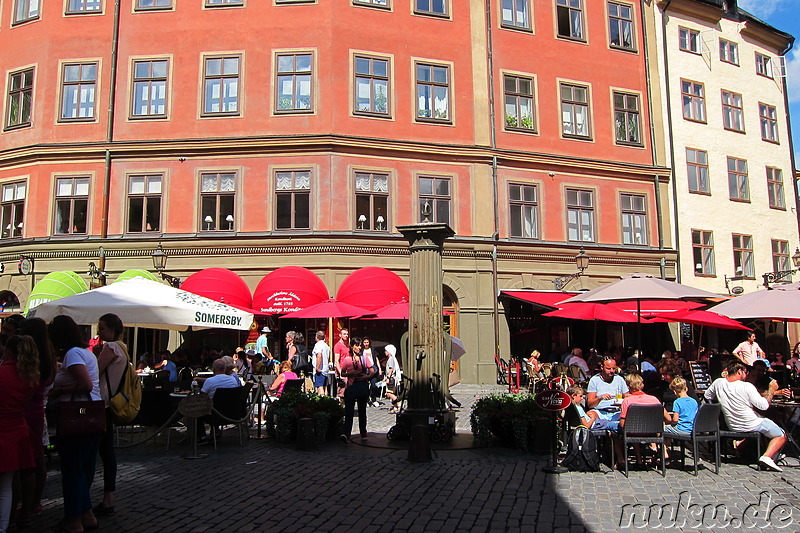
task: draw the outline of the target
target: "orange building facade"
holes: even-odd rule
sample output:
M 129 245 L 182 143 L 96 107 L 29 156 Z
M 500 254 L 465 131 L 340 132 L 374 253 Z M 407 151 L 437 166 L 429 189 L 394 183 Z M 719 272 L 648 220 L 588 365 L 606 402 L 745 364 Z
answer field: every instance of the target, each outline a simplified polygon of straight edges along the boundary
M 53 270 L 85 271 L 88 261 L 98 262 L 109 277 L 130 268 L 149 268 L 153 250 L 161 242 L 169 256 L 168 272 L 183 277 L 207 267 L 226 267 L 240 274 L 252 290 L 265 274 L 285 264 L 304 266 L 319 274 L 333 296 L 344 278 L 358 267 L 377 265 L 408 278 L 407 243 L 394 227 L 429 220 L 449 223 L 457 235 L 444 246 L 445 292 L 454 312 L 453 329 L 471 349 L 460 364 L 464 382 L 494 381 L 493 353 L 509 351 L 511 334 L 497 302 L 498 290 L 519 288 L 552 289 L 552 278 L 575 271 L 575 255 L 582 246 L 591 257 L 590 268 L 567 288 L 591 287 L 627 272 L 644 271 L 674 279 L 676 255 L 669 235 L 669 171 L 664 162 L 660 123 L 652 123 L 649 78 L 653 71 L 641 1 L 535 0 L 242 0 L 62 0 L 6 0 L 0 4 L 0 71 L 4 77 L 3 128 L 0 138 L 0 186 L 2 190 L 1 289 L 15 294 L 23 304 L 35 281 Z M 36 268 L 26 276 L 15 265 L 22 256 L 32 258 Z

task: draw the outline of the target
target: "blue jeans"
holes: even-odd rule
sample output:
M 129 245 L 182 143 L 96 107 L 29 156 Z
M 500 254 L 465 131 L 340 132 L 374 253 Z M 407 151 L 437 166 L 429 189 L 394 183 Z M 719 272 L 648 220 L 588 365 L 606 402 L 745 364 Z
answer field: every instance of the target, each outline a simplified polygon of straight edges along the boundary
M 102 435 L 97 435 L 58 437 L 58 449 L 62 479 L 62 488 L 64 499 L 65 517 L 77 517 L 92 509 L 90 490 L 94 477 L 97 456 L 100 439 Z

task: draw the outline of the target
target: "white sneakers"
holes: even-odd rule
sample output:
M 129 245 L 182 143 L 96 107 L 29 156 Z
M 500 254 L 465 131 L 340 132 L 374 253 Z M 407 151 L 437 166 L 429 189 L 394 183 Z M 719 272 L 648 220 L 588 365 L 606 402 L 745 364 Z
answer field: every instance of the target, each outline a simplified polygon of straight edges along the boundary
M 763 466 L 771 470 L 778 472 L 782 472 L 783 470 L 781 467 L 777 466 L 771 457 L 764 455 L 759 458 L 758 463 Z

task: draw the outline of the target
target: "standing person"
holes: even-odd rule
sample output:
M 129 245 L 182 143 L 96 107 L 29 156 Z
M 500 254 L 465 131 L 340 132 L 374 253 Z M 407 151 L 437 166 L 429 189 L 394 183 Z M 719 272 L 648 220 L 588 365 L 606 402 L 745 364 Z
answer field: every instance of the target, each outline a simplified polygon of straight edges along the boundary
M 746 365 L 751 366 L 757 359 L 766 358 L 765 354 L 758 344 L 756 342 L 756 333 L 750 333 L 745 341 L 741 343 L 731 352 L 742 361 Z
M 775 422 L 758 414 L 755 409 L 763 411 L 768 410 L 774 391 L 771 387 L 763 395 L 759 394 L 755 386 L 745 380 L 748 374 L 748 368 L 738 360 L 727 366 L 727 376 L 716 379 L 706 391 L 704 397 L 709 400 L 716 400 L 720 403 L 726 422 L 731 430 L 742 432 L 758 432 L 770 439 L 769 443 L 764 453 L 758 460 L 759 464 L 778 472 L 783 470 L 775 464 L 774 458 L 780 451 L 787 440 L 785 433 Z
M 40 379 L 38 353 L 34 342 L 29 336 L 11 336 L 6 342 L 3 361 L 0 365 L 0 531 L 6 531 L 9 525 L 12 505 L 12 483 L 15 471 L 34 468 L 35 463 L 28 426 L 25 419 L 25 406 L 33 395 Z
M 169 372 L 169 382 L 173 383 L 178 381 L 178 372 L 176 364 L 170 360 L 171 354 L 169 350 L 164 350 L 158 354 L 159 362 L 152 367 L 156 370 L 165 370 Z
M 263 360 L 267 361 L 272 359 L 268 344 L 268 335 L 271 331 L 270 328 L 265 326 L 261 331 L 261 335 L 257 338 L 256 342 L 256 346 L 255 351 L 260 355 Z
M 287 356 L 285 360 L 292 362 L 297 351 L 295 344 L 296 331 L 288 331 L 285 337 L 285 341 L 287 352 Z
M 314 368 L 314 385 L 319 396 L 325 396 L 325 390 L 326 380 L 328 375 L 330 362 L 330 349 L 325 341 L 325 332 L 321 330 L 316 333 L 316 341 L 312 355 L 312 361 Z
M 122 321 L 117 315 L 108 313 L 99 318 L 97 329 L 99 338 L 104 343 L 98 356 L 98 365 L 100 393 L 106 403 L 106 430 L 101 439 L 98 451 L 103 464 L 103 501 L 93 509 L 95 516 L 102 516 L 114 514 L 114 493 L 116 489 L 117 463 L 113 440 L 114 435 L 112 414 L 109 405 L 110 399 L 119 391 L 122 378 L 129 360 L 127 348 L 121 339 L 124 328 Z
M 336 394 L 340 402 L 344 402 L 344 392 L 346 387 L 346 383 L 341 373 L 341 360 L 348 355 L 350 351 L 349 346 L 349 330 L 344 328 L 339 331 L 339 339 L 334 347 L 334 369 L 335 367 L 337 381 Z
M 342 375 L 347 378 L 347 386 L 344 397 L 345 401 L 345 422 L 340 439 L 345 443 L 349 442 L 352 430 L 355 406 L 358 402 L 360 435 L 362 440 L 367 439 L 367 412 L 366 408 L 370 390 L 370 382 L 375 374 L 375 369 L 368 364 L 368 358 L 362 354 L 362 343 L 360 338 L 354 337 L 351 341 L 350 351 L 347 357 L 343 358 L 341 362 L 342 368 Z
M 96 460 L 101 434 L 59 436 L 57 447 L 60 459 L 65 516 L 62 527 L 62 532 L 77 533 L 97 527 L 97 520 L 93 513 L 90 492 L 95 470 Z M 56 375 L 54 385 L 49 394 L 51 401 L 70 401 L 73 397 L 80 399 L 85 397 L 95 401 L 102 400 L 99 387 L 99 376 L 97 358 L 88 349 L 80 328 L 69 316 L 61 315 L 54 318 L 49 327 L 49 336 L 56 349 L 63 357 L 63 362 Z
M 399 412 L 398 401 L 399 401 L 398 390 L 402 374 L 398 360 L 396 356 L 397 348 L 391 344 L 387 344 L 384 349 L 388 357 L 385 366 L 385 372 L 383 380 L 386 384 L 386 396 L 392 403 L 392 407 L 389 411 L 389 415 Z

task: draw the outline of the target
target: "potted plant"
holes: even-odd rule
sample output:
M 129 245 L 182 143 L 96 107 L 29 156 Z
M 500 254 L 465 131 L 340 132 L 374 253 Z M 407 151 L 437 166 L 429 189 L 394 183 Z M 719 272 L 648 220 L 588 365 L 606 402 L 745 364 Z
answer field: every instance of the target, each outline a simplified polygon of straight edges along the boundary
M 535 403 L 533 394 L 493 394 L 486 397 L 478 399 L 472 407 L 470 422 L 476 445 L 490 445 L 496 442 L 502 445 L 515 447 L 523 451 L 546 451 L 548 439 L 548 414 Z
M 294 394 L 286 394 L 268 406 L 266 416 L 267 425 L 266 430 L 267 434 L 282 442 L 288 442 L 294 440 L 297 434 L 297 421 L 302 418 L 311 418 L 314 422 L 315 434 L 318 442 L 334 439 L 338 434 L 344 415 L 344 411 L 337 399 L 299 392 Z

